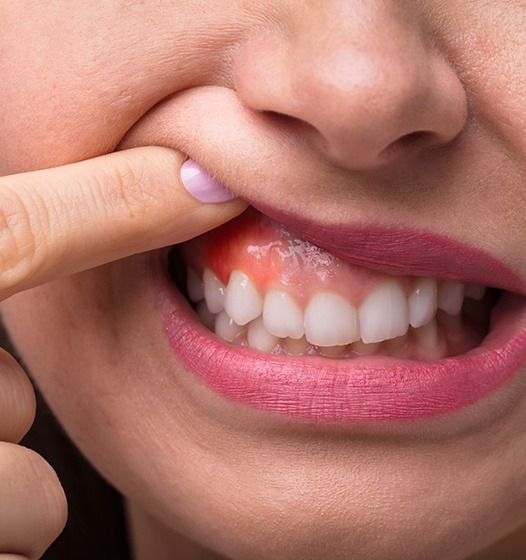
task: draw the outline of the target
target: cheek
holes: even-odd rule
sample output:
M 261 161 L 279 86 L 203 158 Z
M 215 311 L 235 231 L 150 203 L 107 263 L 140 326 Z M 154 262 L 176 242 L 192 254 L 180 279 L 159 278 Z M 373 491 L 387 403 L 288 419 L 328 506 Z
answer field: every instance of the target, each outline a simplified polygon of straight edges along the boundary
M 164 2 L 153 10 L 148 2 L 74 2 L 69 8 L 60 3 L 38 3 L 23 1 L 0 7 L 2 30 L 0 37 L 0 105 L 2 112 L 0 123 L 0 176 L 78 161 L 113 151 L 129 128 L 154 105 L 169 95 L 203 82 L 213 83 L 212 75 L 219 72 L 217 61 L 223 47 L 235 38 L 231 27 L 220 33 L 222 19 L 231 18 L 223 2 L 207 3 L 206 10 L 200 10 L 199 1 Z M 236 10 L 236 3 L 231 1 L 232 11 Z
M 478 434 L 471 443 L 453 442 L 436 447 L 436 442 L 407 443 L 350 437 L 328 437 L 287 429 L 269 430 L 250 414 L 245 419 L 243 409 L 233 407 L 231 417 L 214 416 L 215 402 L 205 390 L 184 384 L 185 372 L 169 359 L 141 274 L 145 264 L 139 257 L 64 279 L 18 295 L 3 303 L 3 316 L 25 360 L 62 424 L 86 456 L 118 489 L 184 535 L 233 557 L 282 558 L 288 560 L 319 558 L 321 549 L 327 557 L 341 557 L 341 550 L 354 549 L 358 557 L 382 557 L 414 557 L 450 557 L 451 542 L 482 542 L 489 533 L 494 541 L 501 531 L 524 517 L 525 491 L 513 481 L 521 480 L 523 438 L 513 430 L 506 434 Z M 414 534 L 428 534 L 432 525 L 434 537 L 415 541 Z M 516 417 L 511 425 L 524 425 Z

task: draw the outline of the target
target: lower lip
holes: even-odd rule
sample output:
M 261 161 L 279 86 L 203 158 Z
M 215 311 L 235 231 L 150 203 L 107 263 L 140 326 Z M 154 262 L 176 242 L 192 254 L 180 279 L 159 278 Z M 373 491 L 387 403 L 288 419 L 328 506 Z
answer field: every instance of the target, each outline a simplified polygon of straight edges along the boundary
M 332 360 L 321 357 L 288 357 L 265 354 L 246 347 L 228 345 L 199 323 L 193 311 L 174 285 L 165 266 L 166 253 L 156 253 L 154 257 L 154 290 L 168 342 L 178 360 L 211 388 L 228 399 L 272 413 L 314 420 L 347 422 L 360 421 L 413 419 L 437 416 L 471 405 L 509 381 L 526 361 L 526 298 L 506 293 L 495 311 L 491 331 L 480 346 L 463 355 L 434 362 L 421 362 L 378 356 L 370 356 L 349 360 Z

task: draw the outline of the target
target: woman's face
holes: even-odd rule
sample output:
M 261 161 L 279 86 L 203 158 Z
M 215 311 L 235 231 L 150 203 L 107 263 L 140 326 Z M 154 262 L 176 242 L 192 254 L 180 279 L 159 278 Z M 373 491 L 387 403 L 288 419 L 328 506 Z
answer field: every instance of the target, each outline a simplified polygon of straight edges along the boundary
M 158 144 L 184 152 L 261 211 L 328 249 L 328 275 L 339 265 L 338 277 L 362 303 L 377 285 L 397 280 L 407 292 L 419 276 L 460 279 L 526 294 L 526 2 L 470 0 L 385 1 L 204 0 L 53 2 L 17 1 L 0 7 L 0 175 L 59 165 L 132 146 Z M 291 559 L 346 558 L 461 558 L 481 549 L 526 523 L 526 370 L 513 377 L 524 357 L 522 296 L 504 315 L 516 313 L 496 336 L 512 357 L 492 356 L 468 370 L 457 364 L 439 371 L 426 353 L 413 369 L 374 366 L 378 358 L 273 357 L 235 345 L 233 358 L 186 313 L 171 284 L 159 280 L 167 267 L 157 254 L 141 254 L 22 293 L 2 304 L 4 318 L 25 361 L 63 425 L 92 463 L 139 509 L 164 526 L 230 558 Z M 468 328 L 442 316 L 441 336 L 458 337 L 470 348 Z M 232 257 L 216 258 L 222 241 L 212 233 L 208 257 L 233 270 Z M 287 287 L 294 294 L 310 270 L 304 262 Z M 364 273 L 331 258 L 336 252 L 352 263 L 368 263 Z M 240 251 L 252 242 L 243 228 L 235 240 Z M 359 374 L 365 389 L 335 387 L 336 379 L 351 386 Z M 357 274 L 364 274 L 362 293 L 357 289 Z M 208 361 L 209 347 L 218 359 Z

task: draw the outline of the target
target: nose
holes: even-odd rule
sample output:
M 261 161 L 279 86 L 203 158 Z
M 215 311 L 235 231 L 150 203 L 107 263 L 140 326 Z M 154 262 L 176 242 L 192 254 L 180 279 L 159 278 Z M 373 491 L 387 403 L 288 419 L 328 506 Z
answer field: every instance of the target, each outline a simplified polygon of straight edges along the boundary
M 464 127 L 467 111 L 466 93 L 458 76 L 445 55 L 430 42 L 420 17 L 409 12 L 407 6 L 412 2 L 357 0 L 325 0 L 311 3 L 290 3 L 304 8 L 290 8 L 278 27 L 249 41 L 240 49 L 236 77 L 236 88 L 244 103 L 253 110 L 284 115 L 329 158 L 341 166 L 354 169 L 376 168 L 427 147 L 450 143 Z

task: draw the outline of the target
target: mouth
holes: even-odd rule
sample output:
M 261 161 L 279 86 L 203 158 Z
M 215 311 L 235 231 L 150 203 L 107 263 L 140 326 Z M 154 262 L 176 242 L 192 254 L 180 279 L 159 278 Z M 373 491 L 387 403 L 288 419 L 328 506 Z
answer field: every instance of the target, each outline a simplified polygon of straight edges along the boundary
M 473 404 L 511 379 L 526 360 L 526 298 L 502 287 L 520 285 L 520 280 L 498 263 L 488 263 L 488 257 L 478 258 L 471 249 L 451 251 L 446 241 L 430 242 L 431 236 L 421 235 L 415 250 L 415 234 L 405 235 L 411 241 L 394 253 L 391 244 L 378 244 L 380 257 L 373 262 L 362 238 L 346 231 L 337 239 L 325 230 L 315 244 L 294 232 L 302 229 L 310 240 L 313 232 L 293 222 L 292 229 L 250 207 L 243 215 L 215 230 L 165 252 L 159 267 L 157 297 L 165 331 L 175 355 L 189 370 L 224 397 L 269 412 L 317 420 L 344 421 L 411 419 L 442 415 Z

